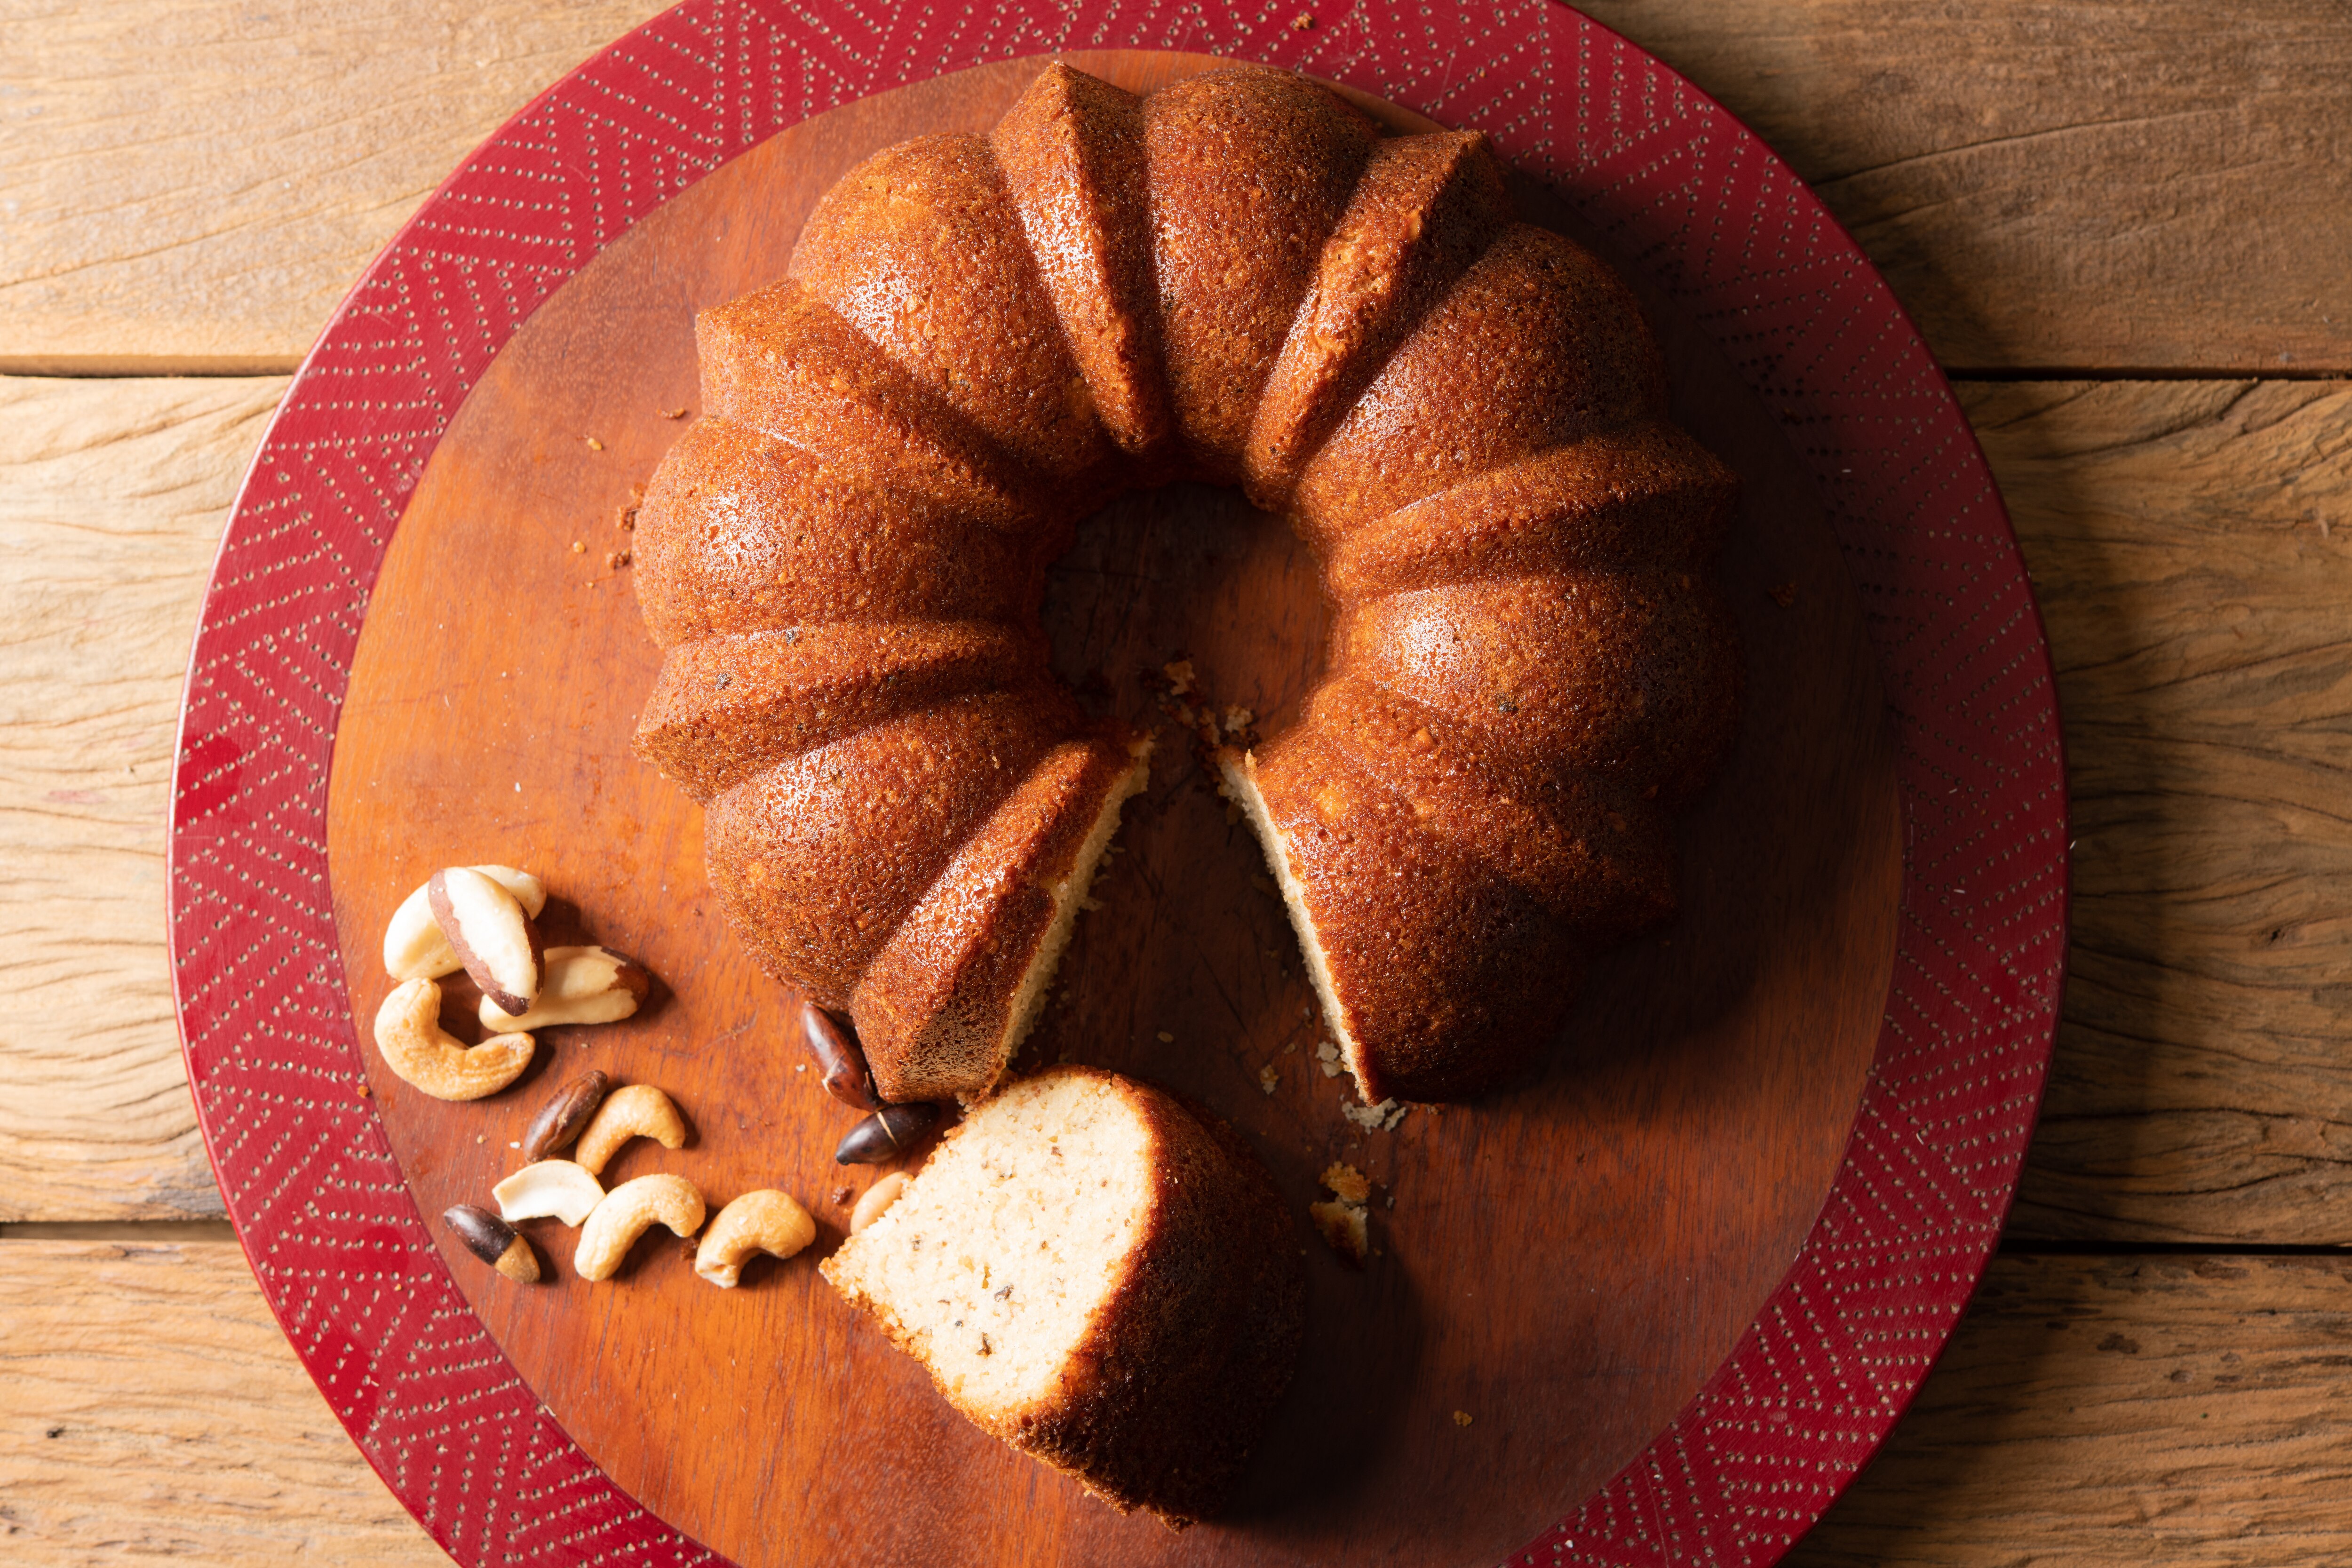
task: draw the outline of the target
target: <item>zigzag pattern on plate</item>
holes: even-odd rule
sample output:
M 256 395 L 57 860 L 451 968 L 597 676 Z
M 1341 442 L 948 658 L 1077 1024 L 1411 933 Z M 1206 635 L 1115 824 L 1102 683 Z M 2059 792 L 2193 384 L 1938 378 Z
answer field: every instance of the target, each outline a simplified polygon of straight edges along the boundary
M 364 1453 L 443 1547 L 464 1563 L 716 1563 L 614 1487 L 547 1416 L 470 1313 L 438 1260 L 360 1083 L 326 879 L 327 763 L 369 592 L 408 492 L 474 380 L 531 310 L 604 245 L 682 187 L 782 127 L 862 96 L 987 60 L 1073 47 L 1182 48 L 1307 69 L 1451 123 L 1477 125 L 1704 324 L 1787 426 L 1819 489 L 1861 592 L 1896 723 L 1908 839 L 1903 931 L 1883 1037 L 1843 1166 L 1801 1256 L 1730 1358 L 1651 1448 L 1513 1563 L 1765 1564 L 1802 1533 L 1886 1436 L 1966 1302 L 1998 1234 L 2039 1101 L 2063 975 L 2067 830 L 2050 662 L 2013 538 L 1975 443 L 1918 336 L 1868 263 L 1791 172 L 1724 110 L 1630 44 L 1549 0 L 1515 0 L 1476 14 L 1368 0 L 1304 33 L 1281 15 L 1176 0 L 1014 0 L 986 9 L 689 1 L 605 50 L 516 116 L 450 177 L 364 275 L 295 381 L 246 480 L 204 606 L 184 709 L 172 833 L 171 940 L 189 1073 L 224 1195 L 279 1322 Z

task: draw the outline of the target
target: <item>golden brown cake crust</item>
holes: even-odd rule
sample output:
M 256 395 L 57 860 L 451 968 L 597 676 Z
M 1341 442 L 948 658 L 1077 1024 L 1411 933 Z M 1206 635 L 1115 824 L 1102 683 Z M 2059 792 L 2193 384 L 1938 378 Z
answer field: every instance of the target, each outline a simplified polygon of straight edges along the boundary
M 1323 245 L 1342 215 L 1376 138 L 1371 122 L 1327 91 L 1290 73 L 1252 65 L 1217 70 L 1163 88 L 1143 100 L 1147 174 L 1165 369 L 1177 434 L 1188 461 L 1207 478 L 1235 482 L 1260 394 L 1321 261 Z
M 1059 314 L 1073 356 L 1090 387 L 1097 414 L 1110 438 L 1129 457 L 1164 462 L 1170 425 L 1157 311 L 1140 100 L 1057 62 L 1047 66 L 990 137 L 1045 286 Z
M 995 1079 L 986 1042 L 1059 944 L 1034 941 L 1067 842 L 1117 798 L 1127 734 L 1089 725 L 1045 672 L 1037 621 L 1045 565 L 1070 542 L 1076 516 L 1114 489 L 1191 476 L 1236 482 L 1290 520 L 1321 558 L 1334 612 L 1328 677 L 1293 730 L 1225 770 L 1248 797 L 1364 1094 L 1459 1098 L 1507 1081 L 1558 1028 L 1581 954 L 1671 914 L 1671 817 L 1706 784 L 1736 733 L 1743 663 L 1711 571 L 1735 495 L 1731 474 L 1666 419 L 1664 363 L 1625 284 L 1573 242 L 1514 219 L 1501 164 L 1475 131 L 1382 139 L 1360 113 L 1305 78 L 1258 66 L 1218 69 L 1140 97 L 1054 64 L 989 134 L 923 137 L 867 159 L 819 203 L 783 281 L 705 313 L 698 323 L 708 415 L 663 463 L 640 513 L 640 601 L 668 661 L 641 722 L 638 749 L 709 805 L 710 875 L 731 921 L 770 972 L 853 1015 L 892 1094 L 983 1096 Z
M 1141 760 L 1121 731 L 1107 731 L 1066 742 L 1048 754 L 961 846 L 922 904 L 901 921 L 850 997 L 866 1058 L 885 1100 L 945 1100 L 996 1078 L 1007 1045 L 1008 1010 L 1058 910 L 1055 890 L 1067 877 L 1104 805 L 1122 780 L 1133 786 Z
M 1057 1410 L 1000 1436 L 1075 1476 L 1116 1507 L 1149 1509 L 1177 1529 L 1213 1514 L 1230 1491 L 1296 1369 L 1304 1330 L 1305 1279 L 1296 1228 L 1269 1173 L 1241 1136 L 1220 1120 L 1150 1086 L 1125 1080 L 1151 1122 L 1161 1151 L 1153 1211 L 1132 1272 L 1096 1321 L 1087 1353 L 1091 1374 Z
M 1242 1136 L 1212 1114 L 1151 1085 L 1085 1066 L 1048 1068 L 1031 1083 L 1073 1077 L 1105 1085 L 1124 1097 L 1150 1130 L 1154 1171 L 1147 1215 L 1127 1253 L 1129 1267 L 1073 1349 L 1056 1396 L 1012 1418 L 968 1408 L 963 1412 L 992 1435 L 1064 1471 L 1119 1510 L 1148 1509 L 1177 1529 L 1213 1515 L 1232 1488 L 1295 1371 L 1303 1335 L 1305 1278 L 1296 1225 L 1265 1166 Z M 824 1275 L 856 1304 L 870 1310 L 901 1349 L 921 1360 L 926 1347 L 827 1262 Z

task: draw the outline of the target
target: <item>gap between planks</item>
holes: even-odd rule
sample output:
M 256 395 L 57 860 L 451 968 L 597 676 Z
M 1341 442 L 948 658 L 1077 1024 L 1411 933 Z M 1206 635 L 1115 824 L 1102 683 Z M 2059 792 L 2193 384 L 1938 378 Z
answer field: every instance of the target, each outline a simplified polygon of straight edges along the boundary
M 2006 1568 L 2025 1562 L 2176 1568 L 2352 1561 L 2352 1527 L 2340 1502 L 2352 1486 L 2352 1421 L 2335 1388 L 2352 1338 L 2343 1302 L 2352 1267 L 2346 1259 L 2141 1256 L 2000 1258 L 1895 1436 L 1788 1561 L 1792 1568 Z M 446 1562 L 352 1448 L 278 1331 L 233 1243 L 0 1239 L 0 1536 L 10 1562 L 57 1565 L 152 1554 L 192 1565 L 320 1562 L 390 1566 Z
M 292 376 L 301 365 L 301 359 L 263 355 L 250 359 L 124 355 L 88 357 L 0 356 L 0 377 L 91 380 L 170 378 L 223 378 L 254 376 Z M 2338 369 L 2283 370 L 2276 366 L 2183 369 L 2159 366 L 2039 366 L 2021 368 L 1943 368 L 1947 380 L 1955 384 L 2057 381 L 2116 382 L 2272 381 L 2297 383 L 2352 380 L 2352 371 Z

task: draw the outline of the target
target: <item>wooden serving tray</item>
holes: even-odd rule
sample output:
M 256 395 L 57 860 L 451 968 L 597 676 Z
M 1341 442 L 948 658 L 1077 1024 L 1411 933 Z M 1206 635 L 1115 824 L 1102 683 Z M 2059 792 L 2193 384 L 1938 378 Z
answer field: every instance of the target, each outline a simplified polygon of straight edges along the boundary
M 1864 619 L 1805 463 L 1709 336 L 1631 268 L 1670 356 L 1677 416 L 1745 481 L 1723 577 L 1746 641 L 1748 698 L 1738 751 L 1682 834 L 1684 914 L 1672 930 L 1602 960 L 1539 1082 L 1368 1133 L 1340 1114 L 1349 1081 L 1318 1070 L 1314 999 L 1260 856 L 1163 700 L 1160 671 L 1189 658 L 1202 694 L 1277 732 L 1318 674 L 1326 618 L 1315 563 L 1285 527 L 1223 490 L 1186 486 L 1126 499 L 1089 523 L 1053 574 L 1045 611 L 1058 671 L 1095 704 L 1160 732 L 1148 793 L 1133 803 L 1025 1061 L 1083 1060 L 1157 1080 L 1203 1100 L 1246 1131 L 1297 1209 L 1312 1278 L 1306 1358 L 1230 1516 L 1180 1535 L 1108 1508 L 968 1426 L 814 1272 L 874 1172 L 835 1168 L 829 1152 L 854 1118 L 805 1071 L 789 996 L 745 958 L 704 884 L 701 813 L 627 748 L 657 663 L 618 554 L 633 491 L 697 413 L 693 313 L 778 277 L 812 202 L 859 158 L 912 134 L 986 131 L 1039 66 L 1018 58 L 917 83 L 809 118 L 680 191 L 580 268 L 499 351 L 436 446 L 381 564 L 335 735 L 325 830 L 336 935 L 360 1037 L 389 987 L 378 949 L 392 908 L 436 866 L 491 860 L 534 868 L 550 883 L 549 941 L 599 941 L 640 956 L 661 980 L 653 1006 L 623 1025 L 545 1031 L 532 1071 L 492 1100 L 448 1106 L 409 1090 L 366 1049 L 366 1078 L 404 1181 L 425 1215 L 487 1196 L 544 1095 L 588 1067 L 667 1089 L 694 1129 L 682 1151 L 632 1144 L 607 1174 L 685 1173 L 717 1203 L 756 1185 L 792 1191 L 820 1218 L 818 1246 L 722 1293 L 696 1279 L 681 1247 L 656 1232 L 611 1283 L 575 1278 L 571 1230 L 531 1223 L 550 1279 L 518 1288 L 439 1237 L 457 1288 L 547 1413 L 617 1484 L 681 1531 L 740 1563 L 1487 1563 L 1514 1550 L 1610 1479 L 1692 1400 L 1791 1267 L 1839 1169 L 1885 1016 L 1903 894 L 1903 820 L 1893 746 Z M 1372 1178 L 1376 1258 L 1358 1273 L 1312 1238 L 1302 1213 L 1334 1160 Z M 1207 56 L 1115 50 L 1061 58 L 1138 90 L 1215 66 Z M 456 288 L 412 307 L 457 332 L 479 305 Z M 1528 216 L 1575 231 L 1557 204 L 1529 182 Z M 1394 129 L 1430 122 L 1358 96 Z

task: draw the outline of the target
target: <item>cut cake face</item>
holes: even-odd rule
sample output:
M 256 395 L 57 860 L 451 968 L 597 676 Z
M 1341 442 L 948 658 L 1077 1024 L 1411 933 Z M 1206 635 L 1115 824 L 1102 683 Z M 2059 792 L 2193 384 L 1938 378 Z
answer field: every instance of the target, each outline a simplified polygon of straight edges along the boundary
M 1268 1175 L 1238 1136 L 1157 1089 L 1097 1069 L 1064 1066 L 1007 1086 L 951 1131 L 891 1207 L 820 1266 L 827 1280 L 925 1366 L 950 1404 L 984 1430 L 1069 1475 L 1118 1509 L 1147 1508 L 1178 1529 L 1212 1511 L 1231 1484 L 1294 1369 L 1302 1331 L 1303 1277 L 1294 1226 Z

